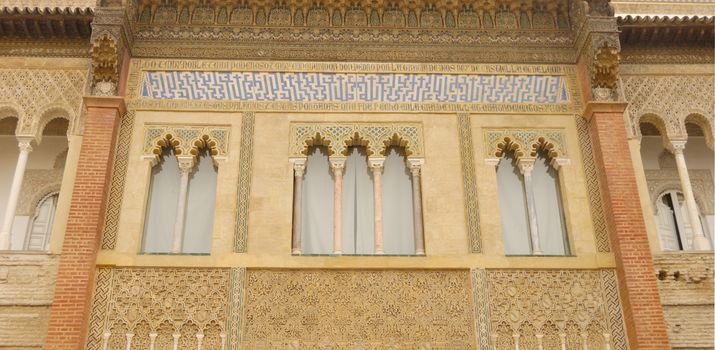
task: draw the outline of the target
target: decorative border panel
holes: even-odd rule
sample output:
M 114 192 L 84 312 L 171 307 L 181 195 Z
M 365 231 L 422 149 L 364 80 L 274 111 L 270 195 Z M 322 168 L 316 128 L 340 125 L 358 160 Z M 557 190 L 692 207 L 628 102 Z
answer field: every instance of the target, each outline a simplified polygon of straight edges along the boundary
M 415 112 L 554 113 L 576 113 L 582 104 L 574 67 L 567 65 L 538 66 L 518 65 L 367 63 L 252 61 L 192 61 L 140 59 L 132 61 L 127 94 L 129 108 L 144 109 L 255 111 L 274 111 Z
M 614 349 L 627 349 L 628 345 L 627 336 L 625 330 L 625 325 L 619 297 L 617 277 L 614 270 L 600 270 L 601 286 L 604 297 L 607 303 L 608 319 L 608 326 L 611 331 L 611 337 Z
M 252 176 L 253 147 L 255 116 L 255 112 L 242 112 L 239 164 L 237 207 L 237 214 L 234 245 L 234 252 L 241 253 L 246 252 L 247 248 L 248 225 L 251 182 Z
M 467 231 L 471 253 L 481 253 L 482 247 L 480 233 L 480 226 L 476 178 L 476 172 L 474 158 L 474 151 L 472 139 L 472 128 L 469 114 L 460 114 L 457 116 L 459 135 L 458 134 L 462 169 L 462 177 L 465 207 L 465 218 L 467 225 Z
M 119 220 L 128 164 L 128 156 L 135 116 L 135 111 L 130 111 L 121 118 L 119 133 L 116 146 L 109 191 L 105 211 L 103 232 L 101 244 L 101 249 L 114 249 L 116 244 Z
M 375 156 L 384 156 L 384 150 L 395 143 L 404 146 L 408 157 L 424 158 L 422 123 L 359 123 L 290 123 L 290 157 L 306 157 L 309 146 L 319 138 L 321 143 L 329 148 L 329 154 L 342 155 L 347 155 L 347 144 L 358 135 L 359 139 L 367 142 L 366 146 L 368 155 Z
M 240 338 L 243 313 L 243 303 L 245 291 L 245 283 L 246 269 L 241 267 L 231 269 L 231 286 L 229 308 L 229 315 L 227 327 L 226 326 L 228 337 L 228 349 L 240 349 Z
M 488 286 L 486 272 L 484 269 L 472 269 L 472 289 L 475 308 L 475 317 L 477 333 L 477 340 L 480 349 L 491 349 L 493 345 L 490 341 L 491 339 L 491 326 L 489 308 L 489 303 Z
M 200 338 L 205 349 L 219 349 L 226 340 L 230 315 L 226 306 L 231 303 L 232 282 L 231 269 L 185 268 L 98 268 L 87 342 L 87 349 L 102 349 L 105 345 L 112 349 L 125 349 L 130 338 L 132 348 L 149 349 L 151 334 L 156 333 L 156 348 L 170 348 L 174 341 L 174 335 L 179 334 L 178 344 L 180 349 L 196 349 Z M 240 270 L 234 273 L 235 278 L 239 279 L 241 274 Z M 240 305 L 233 305 L 233 309 L 240 309 Z
M 576 124 L 578 133 L 579 145 L 582 156 L 583 165 L 585 174 L 585 180 L 588 192 L 588 196 L 591 218 L 598 252 L 611 252 L 608 231 L 608 227 L 604 212 L 600 181 L 594 156 L 592 140 L 588 128 L 588 122 L 578 114 L 576 117 Z

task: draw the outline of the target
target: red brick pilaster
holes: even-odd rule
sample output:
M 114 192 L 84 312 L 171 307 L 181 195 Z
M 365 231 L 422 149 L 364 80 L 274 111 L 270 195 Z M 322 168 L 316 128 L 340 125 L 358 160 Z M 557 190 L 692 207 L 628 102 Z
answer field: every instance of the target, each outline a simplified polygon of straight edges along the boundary
M 589 102 L 583 116 L 589 121 L 589 128 L 594 148 L 594 155 L 601 170 L 600 174 L 604 201 L 604 206 L 610 230 L 610 238 L 616 260 L 619 285 L 630 348 L 642 350 L 651 349 L 670 349 L 669 342 L 644 220 L 626 133 L 626 128 L 623 115 L 626 104 L 615 102 Z
M 66 349 L 82 349 L 86 333 L 96 257 L 102 223 L 107 190 L 111 173 L 118 122 L 125 109 L 123 97 L 84 97 L 86 109 L 84 130 L 66 229 L 59 263 L 59 267 L 45 346 L 47 350 Z

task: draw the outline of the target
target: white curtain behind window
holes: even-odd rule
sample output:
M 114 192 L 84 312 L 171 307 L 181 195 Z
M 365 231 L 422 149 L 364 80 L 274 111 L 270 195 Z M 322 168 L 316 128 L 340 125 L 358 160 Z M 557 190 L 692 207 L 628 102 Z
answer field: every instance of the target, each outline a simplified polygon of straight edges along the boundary
M 333 189 L 334 185 L 330 170 L 327 151 L 324 147 L 315 147 L 310 150 L 306 163 L 306 168 L 303 182 L 302 213 L 302 231 L 301 248 L 303 254 L 327 254 L 332 253 L 333 209 Z
M 374 254 L 374 201 L 372 173 L 369 168 L 365 147 L 351 147 L 346 162 L 343 181 L 342 216 L 342 241 L 344 254 Z
M 531 246 L 529 237 L 528 218 L 526 201 L 523 182 L 523 178 L 517 167 L 514 158 L 505 154 L 501 159 L 497 168 L 497 183 L 499 195 L 499 203 L 504 241 L 504 246 L 505 254 L 510 255 L 526 255 L 531 254 Z M 477 213 L 471 213 L 468 215 L 477 215 Z
M 553 167 L 549 165 L 547 158 L 540 154 L 535 161 L 532 177 L 538 229 L 541 247 L 544 255 L 564 255 L 568 254 L 566 229 L 562 206 L 558 173 Z
M 383 229 L 384 239 L 384 253 L 389 254 L 415 254 L 412 191 L 412 181 L 402 148 L 390 147 L 384 165 L 384 170 L 382 178 Z
M 211 157 L 206 149 L 202 149 L 197 158 L 197 163 L 191 176 L 188 187 L 186 219 L 184 229 L 182 252 L 187 253 L 210 253 L 211 251 L 217 177 L 217 170 L 214 165 Z
M 173 231 L 175 222 L 179 188 L 180 184 L 180 175 L 177 161 L 172 149 L 165 149 L 162 153 L 160 161 L 152 168 L 151 181 L 145 220 L 143 250 L 145 252 L 171 252 Z

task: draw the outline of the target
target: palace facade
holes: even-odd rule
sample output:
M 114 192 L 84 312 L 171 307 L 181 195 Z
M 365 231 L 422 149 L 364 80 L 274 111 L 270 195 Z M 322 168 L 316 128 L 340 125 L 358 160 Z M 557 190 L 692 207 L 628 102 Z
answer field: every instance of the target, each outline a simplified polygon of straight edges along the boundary
M 713 240 L 715 226 L 713 133 L 715 129 L 715 6 L 712 2 L 604 0 L 4 0 L 0 12 L 0 205 L 0 349 L 204 349 L 492 349 L 507 350 L 714 349 Z

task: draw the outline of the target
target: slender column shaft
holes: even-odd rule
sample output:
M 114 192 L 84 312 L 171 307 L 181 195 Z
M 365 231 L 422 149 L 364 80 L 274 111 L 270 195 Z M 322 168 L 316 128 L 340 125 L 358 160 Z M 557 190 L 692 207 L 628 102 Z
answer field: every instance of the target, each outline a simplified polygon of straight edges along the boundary
M 154 350 L 155 348 L 156 339 L 158 335 L 158 333 L 151 333 L 149 334 L 150 340 L 150 346 L 149 350 Z
M 330 164 L 334 177 L 334 183 L 333 226 L 333 254 L 342 254 L 342 199 L 343 175 L 346 159 L 345 157 L 334 157 L 330 159 Z
M 292 254 L 301 254 L 302 250 L 301 248 L 302 230 L 302 189 L 306 159 L 297 159 L 292 160 L 294 169 L 294 189 L 293 226 L 292 249 Z
M 415 253 L 419 255 L 424 255 L 425 251 L 423 229 L 423 222 L 421 202 L 421 168 L 423 160 L 410 160 L 410 167 L 412 178 L 412 191 L 413 207 L 414 233 Z
M 685 200 L 688 216 L 693 233 L 693 241 L 692 250 L 711 250 L 710 244 L 704 233 L 700 220 L 700 217 L 696 203 L 694 199 L 694 195 L 683 151 L 684 151 L 686 141 L 671 141 L 671 150 L 675 156 L 676 164 L 682 190 Z
M 173 240 L 171 252 L 174 253 L 180 253 L 182 249 L 183 234 L 184 228 L 187 196 L 188 188 L 189 176 L 194 164 L 193 157 L 182 157 L 179 158 L 179 165 L 181 176 L 180 182 L 179 195 L 177 204 L 176 217 L 173 234 Z
M 379 158 L 377 159 L 370 159 L 370 167 L 373 173 L 374 205 L 374 236 L 375 254 L 384 254 L 383 222 L 382 211 L 382 201 L 381 180 L 381 176 L 384 165 L 384 158 Z
M 132 340 L 134 336 L 134 334 L 130 333 L 128 333 L 124 336 L 126 336 L 126 345 L 125 349 L 127 350 L 131 350 L 131 346 Z
M 540 245 L 540 239 L 538 229 L 533 185 L 532 178 L 532 174 L 534 163 L 534 159 L 523 159 L 523 158 L 518 161 L 519 168 L 524 177 L 524 181 L 526 196 L 530 233 L 532 248 L 532 254 L 537 255 L 543 254 Z
M 11 241 L 10 237 L 15 216 L 20 192 L 23 180 L 28 157 L 32 150 L 30 138 L 19 138 L 18 146 L 20 150 L 17 161 L 12 183 L 2 224 L 0 231 L 0 250 L 9 250 Z

